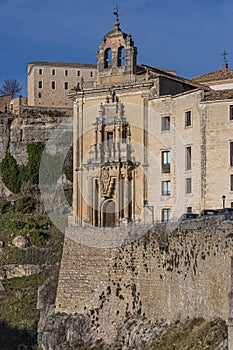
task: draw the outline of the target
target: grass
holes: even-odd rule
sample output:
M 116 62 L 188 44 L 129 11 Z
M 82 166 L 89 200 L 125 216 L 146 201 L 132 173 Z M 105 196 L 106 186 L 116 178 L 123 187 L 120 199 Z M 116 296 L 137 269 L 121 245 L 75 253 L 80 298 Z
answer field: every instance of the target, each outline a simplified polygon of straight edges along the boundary
M 222 320 L 218 319 L 212 322 L 207 323 L 201 318 L 188 321 L 185 323 L 178 323 L 174 325 L 169 327 L 164 331 L 162 335 L 155 340 L 153 344 L 152 349 L 161 350 L 194 350 L 215 350 L 218 345 L 222 343 L 227 337 L 227 328 L 226 323 Z
M 5 322 L 12 327 L 15 327 L 20 330 L 29 329 L 35 329 L 37 325 L 39 318 L 39 313 L 36 309 L 36 305 L 37 293 L 38 288 L 44 281 L 48 277 L 48 273 L 43 272 L 37 275 L 27 277 L 15 278 L 10 279 L 4 282 L 5 291 L 1 293 L 0 301 L 0 320 Z
M 39 274 L 27 277 L 14 278 L 2 281 L 6 291 L 0 292 L 0 323 L 5 324 L 12 329 L 16 329 L 21 331 L 36 330 L 39 317 L 39 313 L 36 307 L 38 286 L 39 288 L 51 274 L 56 275 L 61 258 L 62 253 L 63 235 L 55 228 L 46 214 L 39 216 L 33 206 L 31 211 L 28 208 L 28 202 L 18 198 L 14 201 L 0 201 L 0 209 L 2 208 L 0 215 L 0 241 L 4 241 L 4 246 L 1 250 L 0 255 L 0 265 L 17 264 L 30 264 L 48 266 Z M 31 247 L 24 249 L 19 249 L 12 244 L 12 240 L 19 235 L 26 237 L 31 241 Z M 56 281 L 52 291 L 56 292 Z M 27 210 L 23 207 L 24 201 L 27 206 Z

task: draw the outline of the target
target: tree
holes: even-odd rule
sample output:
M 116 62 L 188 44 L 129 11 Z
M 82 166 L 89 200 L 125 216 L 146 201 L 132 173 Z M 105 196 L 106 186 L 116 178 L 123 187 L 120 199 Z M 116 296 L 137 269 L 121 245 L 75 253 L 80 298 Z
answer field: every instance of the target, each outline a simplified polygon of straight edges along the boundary
M 1 88 L 0 89 L 0 95 L 11 94 L 13 99 L 14 98 L 16 97 L 21 93 L 22 89 L 22 86 L 19 81 L 16 80 L 18 79 L 6 79 L 3 84 Z

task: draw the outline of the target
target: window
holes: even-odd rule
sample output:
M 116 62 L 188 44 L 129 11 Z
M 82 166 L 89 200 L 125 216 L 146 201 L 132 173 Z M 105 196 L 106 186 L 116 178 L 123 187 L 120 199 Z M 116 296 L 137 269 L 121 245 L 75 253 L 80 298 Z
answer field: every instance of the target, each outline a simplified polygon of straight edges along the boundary
M 118 67 L 126 65 L 125 64 L 125 48 L 122 46 L 118 48 Z
M 162 181 L 162 195 L 165 196 L 169 196 L 170 194 L 170 183 L 171 185 L 170 181 Z
M 232 120 L 233 120 L 233 105 L 230 105 L 229 108 L 229 119 Z
M 122 142 L 125 143 L 126 143 L 127 139 L 127 129 L 123 129 L 122 134 Z
M 107 68 L 111 66 L 112 64 L 112 50 L 109 48 L 108 47 L 105 51 L 104 56 L 104 68 Z
M 51 84 L 51 88 L 54 89 L 56 88 L 56 84 L 55 81 L 52 81 Z
M 230 166 L 233 166 L 233 142 L 230 142 Z
M 162 154 L 162 172 L 165 173 L 170 173 L 170 151 L 163 151 Z
M 185 181 L 185 193 L 188 194 L 192 193 L 192 179 L 190 178 L 186 178 Z
M 233 208 L 233 202 L 231 202 L 231 208 Z
M 113 132 L 107 132 L 107 144 L 109 148 L 112 148 L 113 144 Z
M 52 69 L 52 75 L 55 75 L 56 74 L 55 69 Z
M 38 88 L 41 89 L 42 87 L 42 81 L 39 81 L 38 84 Z
M 67 90 L 68 90 L 68 82 L 65 82 L 64 85 L 64 89 Z
M 42 71 L 43 73 L 42 69 L 39 69 L 39 75 L 42 75 Z
M 65 76 L 68 76 L 68 70 L 65 70 Z
M 167 117 L 162 117 L 161 122 L 161 130 L 164 131 L 170 130 L 170 116 L 165 116 Z
M 230 191 L 233 191 L 233 175 L 230 175 Z
M 40 91 L 38 94 L 38 98 L 42 98 L 42 93 Z
M 185 169 L 187 170 L 191 170 L 191 146 L 187 147 L 185 149 Z
M 192 213 L 192 207 L 187 207 L 186 210 L 187 213 Z
M 80 76 L 80 70 L 77 71 L 77 76 Z
M 90 71 L 90 77 L 93 77 L 93 73 L 94 72 Z
M 191 126 L 192 124 L 192 115 L 190 110 L 188 111 L 186 111 L 185 114 L 185 126 L 188 127 L 186 126 Z
M 162 221 L 164 222 L 168 222 L 170 219 L 170 208 L 165 208 L 163 209 L 162 210 Z

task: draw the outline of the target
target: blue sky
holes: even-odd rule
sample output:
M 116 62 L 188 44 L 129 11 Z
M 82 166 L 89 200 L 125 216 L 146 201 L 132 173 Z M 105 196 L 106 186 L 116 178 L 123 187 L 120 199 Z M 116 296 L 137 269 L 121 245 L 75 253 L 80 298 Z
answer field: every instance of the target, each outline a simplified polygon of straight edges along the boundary
M 169 0 L 165 1 L 149 0 L 62 0 L 0 0 L 0 21 L 1 25 L 0 38 L 1 47 L 0 52 L 0 86 L 6 78 L 17 78 L 24 86 L 23 95 L 26 96 L 27 68 L 27 63 L 38 60 L 51 61 L 61 61 L 87 63 L 95 63 L 97 49 L 105 33 L 112 29 L 114 22 L 113 10 L 117 1 L 121 9 L 120 23 L 122 30 L 131 34 L 138 49 L 138 63 L 142 63 L 177 70 L 178 74 L 185 77 L 190 77 L 209 72 L 221 67 L 221 54 L 225 48 L 228 52 L 229 68 L 233 67 L 233 43 L 232 36 L 233 0 Z

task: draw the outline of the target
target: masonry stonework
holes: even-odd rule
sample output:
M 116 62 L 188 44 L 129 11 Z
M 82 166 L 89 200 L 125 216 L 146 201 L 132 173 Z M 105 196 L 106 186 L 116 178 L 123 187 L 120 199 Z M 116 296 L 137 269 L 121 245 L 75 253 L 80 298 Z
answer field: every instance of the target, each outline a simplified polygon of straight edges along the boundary
M 79 236 L 79 242 L 85 242 L 85 237 L 89 228 L 77 230 L 72 237 L 65 240 L 56 299 L 56 312 L 64 312 L 70 314 L 79 313 L 83 314 L 90 320 L 92 329 L 96 339 L 102 338 L 108 344 L 115 335 L 117 327 L 124 319 L 133 314 L 143 315 L 148 319 L 154 322 L 184 320 L 188 318 L 201 317 L 208 320 L 218 317 L 228 320 L 228 295 L 231 284 L 231 259 L 233 246 L 232 233 L 233 226 L 231 222 L 219 219 L 203 219 L 196 222 L 183 223 L 172 229 L 160 224 L 152 228 L 138 239 L 130 240 L 121 246 L 113 248 L 96 248 L 97 243 L 103 241 L 103 236 L 108 236 L 108 231 L 104 231 L 89 236 L 89 246 L 74 241 L 75 234 Z M 124 229 L 124 237 L 132 237 L 133 228 L 131 232 Z M 113 236 L 117 233 L 117 229 L 111 229 Z M 137 228 L 133 233 L 137 234 L 141 229 Z

